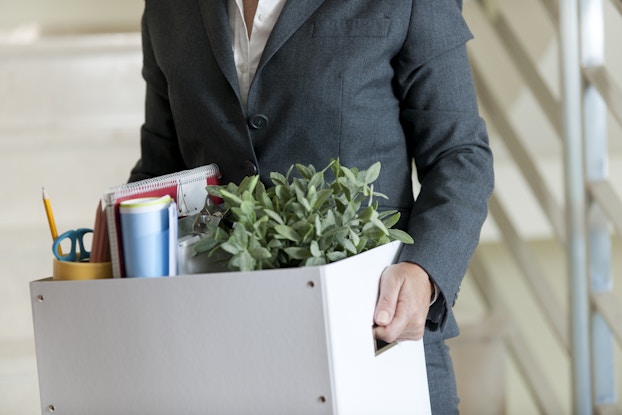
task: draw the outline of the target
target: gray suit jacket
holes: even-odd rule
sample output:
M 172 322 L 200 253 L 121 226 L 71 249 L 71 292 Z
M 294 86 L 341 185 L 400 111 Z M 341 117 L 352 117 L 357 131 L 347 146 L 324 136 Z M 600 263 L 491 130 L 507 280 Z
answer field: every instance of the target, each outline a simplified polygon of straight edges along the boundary
M 465 45 L 471 37 L 456 0 L 288 0 L 267 44 L 249 92 L 247 109 L 243 108 L 239 94 L 227 13 L 227 0 L 146 0 L 143 22 L 144 77 L 147 83 L 145 124 L 142 129 L 142 154 L 129 179 L 137 180 L 210 163 L 219 164 L 223 182 L 240 181 L 244 176 L 259 173 L 265 182 L 270 171 L 285 172 L 292 163 L 312 164 L 320 169 L 337 156 L 343 165 L 365 169 L 378 160 L 383 165 L 374 189 L 390 197 L 382 207 L 402 211 L 400 226 L 413 236 L 415 243 L 404 248 L 400 259 L 422 265 L 440 288 L 442 296 L 431 312 L 426 337 L 428 341 L 458 334 L 451 310 L 484 221 L 493 184 L 492 161 L 485 125 L 479 116 Z M 412 190 L 413 160 L 422 189 L 415 201 Z

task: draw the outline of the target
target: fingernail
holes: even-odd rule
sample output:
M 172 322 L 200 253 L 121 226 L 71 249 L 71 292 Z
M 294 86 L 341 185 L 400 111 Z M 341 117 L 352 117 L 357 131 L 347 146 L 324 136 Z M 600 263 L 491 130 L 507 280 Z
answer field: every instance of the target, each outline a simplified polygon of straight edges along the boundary
M 383 310 L 382 310 L 378 312 L 376 316 L 376 323 L 380 325 L 385 325 L 389 323 L 389 314 L 387 311 Z

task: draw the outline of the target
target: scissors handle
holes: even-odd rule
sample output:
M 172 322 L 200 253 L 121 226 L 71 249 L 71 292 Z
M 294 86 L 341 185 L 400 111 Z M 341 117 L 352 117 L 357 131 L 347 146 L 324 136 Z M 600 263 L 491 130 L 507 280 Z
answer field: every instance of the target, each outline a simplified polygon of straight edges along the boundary
M 90 258 L 90 251 L 86 250 L 83 239 L 85 234 L 94 232 L 93 230 L 88 228 L 81 228 L 65 232 L 57 237 L 52 244 L 52 252 L 59 261 L 67 261 L 71 262 L 79 260 L 84 260 Z M 67 254 L 61 255 L 59 249 L 61 242 L 68 238 L 71 242 L 71 246 L 70 250 Z M 76 250 L 78 244 L 79 246 L 79 251 Z

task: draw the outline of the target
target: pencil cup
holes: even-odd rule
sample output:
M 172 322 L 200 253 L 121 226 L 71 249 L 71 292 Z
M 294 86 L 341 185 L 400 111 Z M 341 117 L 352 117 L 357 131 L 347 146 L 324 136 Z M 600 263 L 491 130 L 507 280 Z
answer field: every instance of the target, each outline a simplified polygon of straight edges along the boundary
M 89 280 L 111 278 L 112 276 L 112 271 L 111 262 L 92 263 L 90 262 L 80 262 L 60 261 L 56 259 L 53 259 L 53 280 Z
M 129 200 L 121 203 L 120 208 L 121 230 L 123 250 L 123 260 L 125 267 L 125 273 L 127 277 L 157 277 L 169 275 L 169 213 L 170 197 L 162 198 L 145 198 Z

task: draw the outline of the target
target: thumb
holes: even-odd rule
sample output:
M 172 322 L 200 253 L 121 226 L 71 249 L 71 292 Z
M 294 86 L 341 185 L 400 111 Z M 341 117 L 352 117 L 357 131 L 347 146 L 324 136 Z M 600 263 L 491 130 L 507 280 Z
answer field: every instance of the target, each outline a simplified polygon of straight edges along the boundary
M 401 285 L 397 278 L 394 278 L 392 272 L 386 272 L 381 276 L 380 283 L 380 289 L 379 296 L 374 315 L 374 320 L 377 325 L 382 326 L 386 326 L 390 324 L 394 317 L 396 310 Z

